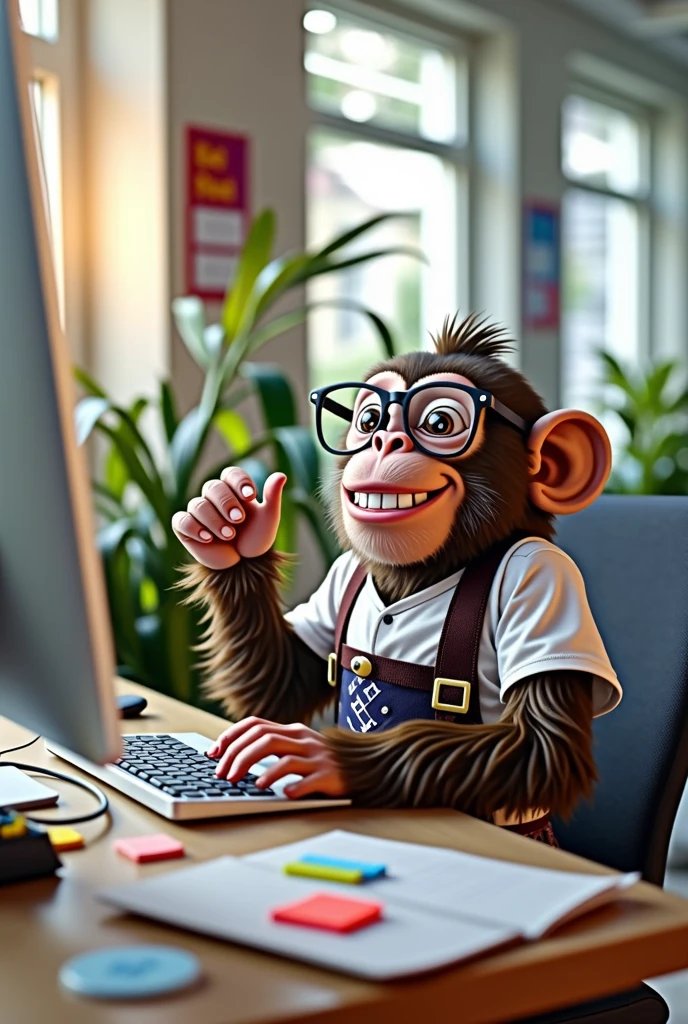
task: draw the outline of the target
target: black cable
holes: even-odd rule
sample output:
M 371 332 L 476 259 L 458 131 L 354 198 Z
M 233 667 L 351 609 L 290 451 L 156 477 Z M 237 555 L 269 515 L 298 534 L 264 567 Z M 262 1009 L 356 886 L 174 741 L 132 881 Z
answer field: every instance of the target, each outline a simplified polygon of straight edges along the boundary
M 0 751 L 0 758 L 6 754 L 21 750 L 27 747 L 32 745 L 40 739 L 42 735 L 38 734 L 33 738 L 25 743 Z
M 60 818 L 46 818 L 36 817 L 22 812 L 23 816 L 30 822 L 49 826 L 68 825 L 81 823 L 95 819 L 106 813 L 109 808 L 109 802 L 107 797 L 101 789 L 95 785 L 70 775 L 40 766 L 14 762 L 0 761 L 0 768 L 7 766 L 61 780 L 76 786 L 88 792 L 98 800 L 98 807 L 93 811 L 86 814 Z M 38 735 L 31 740 L 21 745 L 0 751 L 0 756 L 28 747 L 39 740 L 42 736 Z

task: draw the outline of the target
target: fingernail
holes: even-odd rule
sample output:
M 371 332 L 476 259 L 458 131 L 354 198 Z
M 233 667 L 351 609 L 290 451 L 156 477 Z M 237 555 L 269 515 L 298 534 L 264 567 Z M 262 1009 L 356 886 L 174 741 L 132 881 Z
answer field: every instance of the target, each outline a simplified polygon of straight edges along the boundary
M 285 787 L 284 788 L 284 792 L 287 796 L 291 796 L 293 793 L 295 788 L 293 785 L 289 785 Z
M 242 495 L 246 497 L 250 497 L 253 495 L 254 491 L 252 487 L 248 485 L 244 485 L 242 488 Z
M 209 531 L 201 530 L 199 536 L 201 540 L 206 542 L 212 540 L 212 535 Z
M 243 514 L 240 509 L 235 508 L 230 511 L 230 518 L 234 521 L 238 521 L 243 518 Z
M 234 538 L 235 533 L 234 529 L 228 526 L 224 526 L 221 530 L 222 536 L 228 539 Z

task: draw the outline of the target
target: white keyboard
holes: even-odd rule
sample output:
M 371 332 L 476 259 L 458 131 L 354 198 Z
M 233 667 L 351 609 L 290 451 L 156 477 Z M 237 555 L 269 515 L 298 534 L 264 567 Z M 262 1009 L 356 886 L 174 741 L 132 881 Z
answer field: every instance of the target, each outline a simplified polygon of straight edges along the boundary
M 295 800 L 284 795 L 284 787 L 301 778 L 290 774 L 264 791 L 255 787 L 255 779 L 278 758 L 270 757 L 253 766 L 247 776 L 237 783 L 218 780 L 215 775 L 216 761 L 204 756 L 215 741 L 196 733 L 147 733 L 123 735 L 123 754 L 117 764 L 100 766 L 58 745 L 47 742 L 46 746 L 51 752 L 165 817 L 174 820 L 189 820 L 264 813 L 298 811 L 334 806 L 347 806 L 351 801 L 316 796 Z

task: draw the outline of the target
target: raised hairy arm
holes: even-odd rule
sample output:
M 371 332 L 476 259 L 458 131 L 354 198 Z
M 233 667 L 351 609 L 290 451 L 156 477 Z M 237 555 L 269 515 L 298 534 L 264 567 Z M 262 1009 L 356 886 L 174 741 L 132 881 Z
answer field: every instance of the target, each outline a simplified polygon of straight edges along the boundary
M 597 777 L 592 751 L 592 680 L 588 674 L 570 671 L 537 674 L 510 689 L 502 718 L 495 724 L 463 726 L 443 721 L 411 721 L 380 733 L 359 734 L 344 730 L 329 730 L 326 736 L 327 746 L 344 780 L 345 788 L 359 805 L 382 807 L 450 807 L 487 819 L 500 809 L 511 815 L 542 807 L 566 818 L 581 798 L 589 797 Z
M 243 560 L 229 569 L 214 570 L 200 564 L 185 568 L 181 585 L 190 591 L 187 602 L 202 604 L 207 610 L 203 621 L 206 629 L 200 649 L 205 680 L 204 689 L 207 695 L 221 703 L 230 717 L 237 720 L 252 715 L 278 722 L 309 721 L 313 714 L 331 701 L 334 692 L 327 682 L 327 664 L 300 640 L 283 617 L 279 599 L 278 584 L 284 557 L 271 550 L 259 556 Z
M 281 570 L 287 559 L 273 550 L 281 509 L 281 494 L 286 478 L 283 473 L 273 473 L 265 483 L 263 500 L 258 502 L 255 484 L 247 473 L 238 467 L 230 467 L 216 480 L 207 481 L 200 497 L 190 500 L 186 511 L 178 512 L 171 521 L 177 537 L 198 563 L 184 568 L 179 586 L 189 591 L 187 601 L 204 605 L 206 631 L 201 650 L 206 679 L 206 694 L 220 701 L 230 717 L 238 719 L 251 715 L 266 716 L 277 722 L 306 721 L 332 699 L 333 692 L 327 683 L 326 663 L 300 641 L 282 616 L 278 587 Z

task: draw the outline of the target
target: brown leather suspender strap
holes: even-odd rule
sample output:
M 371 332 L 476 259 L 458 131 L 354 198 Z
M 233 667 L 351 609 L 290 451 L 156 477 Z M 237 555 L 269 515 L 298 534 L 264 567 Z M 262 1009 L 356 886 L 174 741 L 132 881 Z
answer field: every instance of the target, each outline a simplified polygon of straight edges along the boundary
M 328 679 L 331 685 L 335 687 L 336 693 L 334 712 L 335 722 L 338 721 L 341 679 L 342 651 L 342 638 L 346 635 L 346 631 L 354 604 L 365 582 L 367 575 L 367 571 L 360 563 L 355 569 L 345 589 L 336 620 L 334 653 L 330 655 L 330 663 L 328 667 Z
M 470 684 L 467 712 L 459 714 L 459 720 L 464 724 L 478 724 L 482 722 L 479 700 L 478 659 L 484 619 L 490 592 L 496 572 L 505 554 L 514 545 L 514 538 L 509 539 L 495 545 L 473 562 L 467 566 L 454 592 L 441 633 L 435 665 L 435 691 L 433 695 L 433 704 L 459 704 L 455 698 L 458 687 L 452 686 L 452 682 L 464 682 Z M 436 710 L 435 717 L 452 721 L 458 719 L 455 712 L 446 712 L 441 709 Z M 443 679 L 450 680 L 438 686 L 437 681 Z
M 334 649 L 339 663 L 340 657 L 340 651 L 342 639 L 345 634 L 354 604 L 365 582 L 367 571 L 360 563 L 355 569 L 344 592 L 338 613 L 335 632 L 335 644 Z

